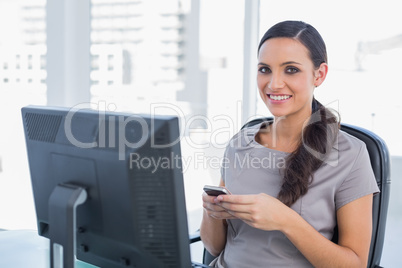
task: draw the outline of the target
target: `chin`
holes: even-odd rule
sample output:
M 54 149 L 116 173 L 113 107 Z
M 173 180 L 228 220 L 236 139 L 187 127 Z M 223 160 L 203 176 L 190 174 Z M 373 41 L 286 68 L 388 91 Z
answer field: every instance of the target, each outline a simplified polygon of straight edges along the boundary
M 283 111 L 279 111 L 276 109 L 269 109 L 268 107 L 268 109 L 272 115 L 272 116 L 276 118 L 280 117 L 284 117 L 288 115 L 289 114 Z

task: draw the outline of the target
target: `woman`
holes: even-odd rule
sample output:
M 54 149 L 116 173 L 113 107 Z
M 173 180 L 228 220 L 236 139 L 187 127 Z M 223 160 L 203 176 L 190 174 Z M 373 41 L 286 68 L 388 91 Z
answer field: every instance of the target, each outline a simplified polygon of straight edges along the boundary
M 264 34 L 258 49 L 258 72 L 257 79 L 260 96 L 274 117 L 273 123 L 262 123 L 245 129 L 233 137 L 226 150 L 222 170 L 221 186 L 225 186 L 232 194 L 215 197 L 203 194 L 204 213 L 201 228 L 201 237 L 207 250 L 216 257 L 211 266 L 219 267 L 366 267 L 371 238 L 372 198 L 378 190 L 371 168 L 367 151 L 363 142 L 339 130 L 339 122 L 335 115 L 314 99 L 314 90 L 324 82 L 328 69 L 325 44 L 320 35 L 311 25 L 296 21 L 285 21 L 275 25 Z M 336 224 L 339 231 L 339 240 L 337 244 L 331 242 Z

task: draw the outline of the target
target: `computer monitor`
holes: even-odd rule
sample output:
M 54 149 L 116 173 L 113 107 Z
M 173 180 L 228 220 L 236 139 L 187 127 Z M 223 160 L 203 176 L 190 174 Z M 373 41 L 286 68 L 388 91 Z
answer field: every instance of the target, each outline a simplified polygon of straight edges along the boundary
M 39 234 L 50 239 L 51 261 L 52 267 L 63 267 L 68 268 L 74 266 L 74 252 L 79 260 L 102 267 L 115 268 L 142 267 L 191 267 L 180 145 L 180 136 L 178 118 L 171 116 L 150 116 L 75 108 L 73 109 L 37 106 L 22 107 L 22 114 Z

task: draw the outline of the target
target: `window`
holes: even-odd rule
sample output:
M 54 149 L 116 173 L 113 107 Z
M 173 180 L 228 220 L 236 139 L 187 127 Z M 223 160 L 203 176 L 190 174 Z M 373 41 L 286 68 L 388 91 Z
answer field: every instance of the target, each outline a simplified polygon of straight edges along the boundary
M 46 46 L 46 27 L 45 0 L 9 1 L 0 1 L 0 114 L 2 125 L 0 136 L 0 210 L 2 214 L 0 221 L 0 228 L 15 229 L 36 228 L 36 222 L 26 155 L 25 144 L 21 120 L 21 107 L 29 104 L 46 105 L 46 86 L 45 82 L 46 76 L 45 64 Z
M 181 141 L 186 191 L 187 208 L 189 212 L 190 231 L 198 229 L 201 216 L 201 196 L 203 184 L 218 184 L 220 177 L 219 168 L 224 146 L 230 137 L 240 128 L 243 80 L 243 35 L 244 1 L 182 1 L 177 0 L 161 1 L 156 6 L 154 1 L 140 1 L 128 0 L 119 2 L 100 0 L 92 0 L 91 19 L 91 102 L 118 110 L 136 113 L 173 114 L 180 117 L 184 135 Z M 231 5 L 231 10 L 222 21 L 222 11 Z

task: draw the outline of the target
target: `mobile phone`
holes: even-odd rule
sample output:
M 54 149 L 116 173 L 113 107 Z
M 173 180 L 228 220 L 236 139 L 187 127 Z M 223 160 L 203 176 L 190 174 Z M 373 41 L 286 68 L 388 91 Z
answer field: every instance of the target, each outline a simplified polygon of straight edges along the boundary
M 203 189 L 208 195 L 213 196 L 223 195 L 228 194 L 232 194 L 226 188 L 221 186 L 217 186 L 205 185 Z

